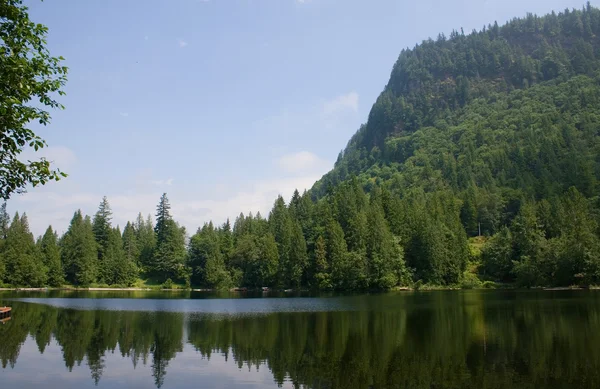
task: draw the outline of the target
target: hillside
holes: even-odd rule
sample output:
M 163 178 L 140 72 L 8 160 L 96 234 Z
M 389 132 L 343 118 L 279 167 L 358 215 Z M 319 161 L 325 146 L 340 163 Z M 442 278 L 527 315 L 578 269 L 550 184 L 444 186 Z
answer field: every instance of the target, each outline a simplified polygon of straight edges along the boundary
M 392 71 L 389 82 L 371 109 L 368 120 L 351 139 L 332 170 L 313 186 L 311 193 L 314 199 L 322 198 L 340 183 L 354 176 L 367 192 L 377 185 L 389 191 L 397 207 L 413 208 L 414 197 L 426 203 L 440 196 L 447 197 L 451 204 L 434 211 L 429 204 L 424 208 L 431 218 L 457 214 L 467 236 L 496 234 L 505 236 L 503 259 L 495 258 L 499 236 L 495 236 L 486 247 L 481 276 L 499 281 L 516 281 L 518 275 L 514 267 L 522 262 L 549 261 L 548 256 L 563 256 L 568 263 L 559 269 L 560 258 L 554 258 L 542 274 L 528 275 L 536 280 L 519 280 L 526 284 L 571 284 L 595 279 L 597 257 L 597 235 L 596 198 L 600 169 L 599 138 L 600 60 L 600 11 L 588 4 L 583 10 L 569 10 L 540 17 L 529 14 L 525 19 L 514 19 L 502 27 L 495 24 L 468 35 L 454 31 L 448 39 L 442 35 L 401 53 Z M 416 226 L 405 220 L 395 221 L 397 210 L 391 210 L 385 214 L 394 233 L 404 238 L 408 264 L 425 280 L 445 283 L 449 270 L 441 271 L 445 279 L 420 271 L 423 254 L 411 254 Z M 582 222 L 590 230 L 589 242 L 567 242 L 572 229 L 582 228 Z M 564 210 L 567 206 L 580 207 L 585 222 L 565 219 L 572 210 Z M 514 236 L 520 222 L 526 217 L 533 231 L 523 231 L 527 236 Z M 584 245 L 573 252 L 564 248 L 567 244 Z M 501 271 L 491 261 L 502 261 Z M 426 268 L 437 262 L 425 260 Z M 580 260 L 568 258 L 581 254 Z M 434 220 L 432 229 L 441 224 Z M 535 264 L 536 273 L 543 266 Z

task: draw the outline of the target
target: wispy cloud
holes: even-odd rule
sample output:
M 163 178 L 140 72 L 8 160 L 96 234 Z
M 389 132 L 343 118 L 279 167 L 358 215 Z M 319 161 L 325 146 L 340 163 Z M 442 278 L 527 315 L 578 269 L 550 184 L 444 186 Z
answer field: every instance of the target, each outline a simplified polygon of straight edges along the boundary
M 162 180 L 152 180 L 149 182 L 153 185 L 160 186 L 172 186 L 174 179 L 172 178 L 168 178 L 170 179 Z
M 323 103 L 323 113 L 328 116 L 340 113 L 340 112 L 349 111 L 358 112 L 359 97 L 358 93 L 354 91 L 350 92 L 350 93 L 338 96 L 330 100 Z
M 315 154 L 309 151 L 302 151 L 288 154 L 282 156 L 276 161 L 279 168 L 288 173 L 312 173 L 317 172 L 324 173 L 331 167 L 329 162 L 319 157 Z
M 140 211 L 143 215 L 153 214 L 156 206 L 165 188 L 154 187 L 141 192 L 124 190 L 117 193 L 81 192 L 66 190 L 59 192 L 54 190 L 64 190 L 57 186 L 35 189 L 24 195 L 15 197 L 8 205 L 9 213 L 27 211 L 31 230 L 36 236 L 42 234 L 49 224 L 60 233 L 66 231 L 75 210 L 81 209 L 84 214 L 94 215 L 104 194 L 108 197 L 113 213 L 113 224 L 123 226 L 129 221 L 134 220 Z M 259 212 L 266 217 L 279 193 L 288 201 L 296 188 L 301 192 L 305 189 L 309 189 L 320 176 L 319 174 L 305 174 L 292 177 L 282 177 L 256 181 L 239 186 L 237 191 L 226 192 L 222 195 L 199 199 L 195 196 L 178 190 L 173 185 L 167 192 L 172 208 L 172 215 L 177 222 L 186 227 L 188 233 L 193 234 L 196 229 L 211 220 L 219 225 L 229 218 L 233 221 L 240 212 L 246 214 Z M 163 180 L 165 184 L 171 180 Z
M 39 160 L 40 158 L 44 158 L 49 161 L 50 161 L 53 166 L 65 171 L 76 164 L 77 160 L 76 154 L 70 149 L 64 146 L 50 146 L 38 150 L 37 152 L 31 148 L 26 149 L 19 157 L 20 161 L 35 160 Z
M 125 112 L 120 112 L 119 115 L 123 117 L 128 117 L 129 115 L 129 113 Z
M 178 44 L 180 48 L 184 48 L 184 47 L 188 46 L 188 42 L 187 42 L 183 40 L 179 40 L 178 43 Z

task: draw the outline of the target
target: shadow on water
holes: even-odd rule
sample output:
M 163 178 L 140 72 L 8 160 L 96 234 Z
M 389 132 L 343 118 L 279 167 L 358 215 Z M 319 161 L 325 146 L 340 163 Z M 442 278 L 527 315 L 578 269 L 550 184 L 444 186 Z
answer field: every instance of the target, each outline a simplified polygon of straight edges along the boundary
M 168 386 L 173 374 L 183 377 L 184 372 L 169 366 L 179 358 L 195 357 L 209 361 L 216 355 L 223 356 L 228 363 L 245 369 L 246 380 L 251 380 L 258 368 L 267 368 L 273 377 L 273 386 L 286 383 L 312 388 L 598 388 L 600 384 L 600 296 L 594 292 L 557 292 L 479 291 L 451 292 L 433 292 L 286 300 L 289 309 L 281 311 L 255 309 L 278 299 L 249 299 L 236 301 L 247 308 L 233 313 L 217 309 L 220 302 L 226 304 L 226 300 L 211 300 L 215 309 L 202 311 L 194 308 L 195 300 L 171 301 L 180 304 L 189 304 L 192 308 L 180 312 L 168 311 L 93 309 L 93 299 L 85 310 L 2 298 L 19 296 L 0 295 L 0 305 L 9 301 L 13 308 L 13 321 L 0 328 L 0 359 L 5 377 L 17 363 L 22 346 L 28 341 L 35 342 L 37 353 L 42 354 L 55 342 L 60 346 L 62 362 L 69 371 L 88 368 L 90 379 L 101 387 L 103 374 L 109 370 L 107 360 L 115 355 L 130 361 L 123 371 L 131 374 L 138 365 L 149 366 L 156 387 Z M 302 309 L 294 309 L 295 301 L 301 304 Z M 126 299 L 129 303 L 135 306 L 135 299 Z

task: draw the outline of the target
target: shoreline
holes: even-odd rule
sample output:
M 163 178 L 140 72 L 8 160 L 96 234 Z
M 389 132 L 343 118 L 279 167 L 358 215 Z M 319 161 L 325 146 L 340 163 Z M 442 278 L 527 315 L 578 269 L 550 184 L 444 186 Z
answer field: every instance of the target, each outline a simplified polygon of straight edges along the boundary
M 312 292 L 308 289 L 267 289 L 233 288 L 229 289 L 193 288 L 186 289 L 182 288 L 162 288 L 140 287 L 129 287 L 125 288 L 115 287 L 89 287 L 85 288 L 71 287 L 52 287 L 30 288 L 21 288 L 17 287 L 13 288 L 1 287 L 0 291 L 44 292 L 55 291 L 69 291 L 73 292 L 84 291 L 146 291 L 169 292 L 235 292 L 239 293 L 250 292 L 261 292 L 265 293 L 272 292 L 286 293 L 307 292 Z M 545 287 L 521 288 L 510 285 L 503 285 L 502 287 L 490 288 L 481 287 L 477 288 L 463 288 L 452 286 L 432 286 L 416 288 L 412 287 L 396 287 L 386 291 L 376 290 L 369 290 L 359 291 L 355 290 L 339 291 L 314 291 L 323 293 L 332 292 L 361 292 L 366 293 L 381 292 L 414 291 L 459 290 L 486 290 L 509 289 L 525 289 L 549 291 L 584 290 L 600 290 L 600 286 L 595 285 L 586 287 Z

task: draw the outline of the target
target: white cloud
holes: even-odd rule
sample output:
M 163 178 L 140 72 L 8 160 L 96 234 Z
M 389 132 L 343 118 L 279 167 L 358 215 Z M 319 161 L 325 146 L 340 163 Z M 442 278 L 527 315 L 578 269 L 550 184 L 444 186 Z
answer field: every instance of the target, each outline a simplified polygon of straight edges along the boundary
M 13 197 L 9 202 L 8 209 L 11 214 L 17 211 L 27 213 L 31 230 L 35 236 L 42 235 L 49 224 L 61 234 L 66 231 L 74 212 L 80 208 L 84 214 L 92 216 L 97 210 L 103 196 L 106 195 L 113 211 L 113 225 L 119 225 L 122 229 L 128 221 L 134 221 L 140 211 L 144 216 L 154 215 L 157 204 L 165 188 L 151 187 L 143 191 L 123 190 L 118 193 L 97 193 L 81 191 L 74 191 L 72 187 L 57 184 L 50 186 L 30 189 L 29 193 Z M 190 194 L 172 186 L 167 192 L 172 208 L 172 213 L 175 220 L 185 227 L 190 235 L 205 223 L 211 220 L 217 224 L 221 224 L 228 218 L 233 222 L 240 212 L 246 214 L 259 212 L 266 218 L 278 194 L 282 195 L 288 202 L 296 188 L 301 192 L 312 187 L 315 181 L 322 176 L 318 173 L 313 173 L 255 181 L 247 184 L 236 184 L 239 190 L 229 192 L 225 191 L 209 198 L 198 198 L 198 194 Z M 162 183 L 172 182 L 170 178 Z
M 358 111 L 359 97 L 358 93 L 354 91 L 347 94 L 338 96 L 331 100 L 327 101 L 323 103 L 323 115 L 329 116 L 336 115 L 347 111 L 356 112 Z
M 30 160 L 34 161 L 44 157 L 51 162 L 53 168 L 59 168 L 65 171 L 76 164 L 77 158 L 74 152 L 66 146 L 49 146 L 41 149 L 36 152 L 33 148 L 28 148 L 23 152 L 19 158 L 19 160 L 24 161 Z
M 174 218 L 179 221 L 188 228 L 188 232 L 192 233 L 205 222 L 211 220 L 218 224 L 222 223 L 228 218 L 233 222 L 240 212 L 247 214 L 260 212 L 263 217 L 267 217 L 278 195 L 282 195 L 288 202 L 296 188 L 302 193 L 306 189 L 310 189 L 316 180 L 320 178 L 320 175 L 305 175 L 296 177 L 265 180 L 254 183 L 251 187 L 225 198 L 200 200 L 194 201 L 172 202 L 172 206 Z
M 180 48 L 184 48 L 184 47 L 188 46 L 188 42 L 187 42 L 183 40 L 179 40 L 178 43 L 178 44 Z
M 145 41 L 148 41 L 149 40 L 149 36 L 145 35 L 144 38 Z
M 306 151 L 302 151 L 283 155 L 277 162 L 279 168 L 288 173 L 303 173 L 319 171 L 324 173 L 331 167 L 328 161 L 322 159 L 312 152 Z
M 123 117 L 128 117 L 129 115 L 129 113 L 125 112 L 120 112 L 119 115 Z
M 152 185 L 161 186 L 171 186 L 174 180 L 172 179 L 174 178 L 168 178 L 170 179 L 162 180 L 150 180 L 150 182 Z

